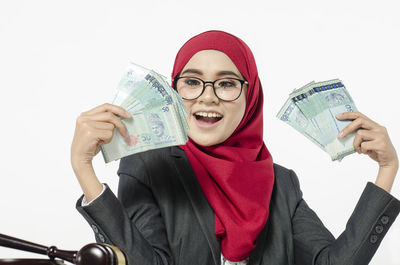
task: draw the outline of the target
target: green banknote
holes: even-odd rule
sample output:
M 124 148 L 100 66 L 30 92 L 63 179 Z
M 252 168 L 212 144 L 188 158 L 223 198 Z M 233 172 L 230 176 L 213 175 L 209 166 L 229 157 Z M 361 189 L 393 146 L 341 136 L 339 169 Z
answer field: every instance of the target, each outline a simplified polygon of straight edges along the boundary
M 278 118 L 287 123 L 305 136 L 319 147 L 325 151 L 325 147 L 320 143 L 321 141 L 318 134 L 316 129 L 314 126 L 301 111 L 294 102 L 291 98 L 288 98 L 284 105 L 278 113 L 277 116 Z M 300 90 L 304 88 L 310 87 L 314 82 L 310 82 L 310 83 L 296 90 Z
M 116 128 L 113 132 L 113 137 L 110 143 L 101 145 L 103 157 L 106 163 L 113 161 L 132 154 L 162 147 L 185 144 L 188 140 L 187 133 L 188 127 L 186 118 L 187 114 L 181 97 L 166 83 L 166 78 L 153 71 L 133 63 L 131 63 L 119 83 L 112 104 L 119 105 L 129 112 L 133 116 L 128 119 L 120 118 L 127 128 L 129 136 L 127 139 L 122 136 Z
M 176 90 L 172 89 L 167 82 L 165 77 L 159 75 L 153 71 L 151 72 L 154 72 L 154 76 L 158 82 L 164 86 L 168 91 L 168 92 L 172 99 L 173 104 L 175 104 L 175 108 L 177 109 L 179 113 L 179 117 L 186 117 L 188 114 L 184 105 L 183 101 L 181 97 L 177 92 Z M 186 118 L 182 119 L 180 119 L 181 125 L 186 131 L 189 130 L 189 129 Z
M 179 129 L 180 123 L 173 105 L 165 105 L 165 106 L 138 112 L 132 113 L 132 117 L 128 119 L 121 119 L 128 131 L 129 137 L 127 139 L 120 135 L 116 128 L 114 131 L 114 135 L 111 142 L 102 146 L 102 151 L 104 158 L 107 163 L 135 153 L 141 152 L 153 149 L 176 145 L 181 145 L 186 143 L 188 139 L 186 133 L 182 130 Z
M 278 114 L 277 117 L 290 125 L 316 144 L 330 155 L 333 160 L 339 160 L 348 155 L 355 152 L 353 145 L 355 133 L 351 134 L 342 139 L 338 139 L 337 136 L 342 129 L 351 121 L 341 121 L 336 118 L 337 114 L 345 112 L 352 112 L 357 111 L 355 104 L 341 80 L 336 79 L 320 82 L 312 82 L 299 89 L 294 90 L 289 96 L 288 100 Z

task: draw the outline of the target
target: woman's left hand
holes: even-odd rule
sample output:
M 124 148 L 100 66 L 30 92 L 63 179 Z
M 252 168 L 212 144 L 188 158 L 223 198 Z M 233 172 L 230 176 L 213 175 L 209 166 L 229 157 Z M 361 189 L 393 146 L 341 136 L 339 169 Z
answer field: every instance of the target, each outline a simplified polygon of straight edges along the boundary
M 393 170 L 397 172 L 399 165 L 399 161 L 394 147 L 390 139 L 386 128 L 373 121 L 363 114 L 359 112 L 347 112 L 337 115 L 338 120 L 352 120 L 352 122 L 345 127 L 337 137 L 342 138 L 354 132 L 356 132 L 355 138 L 353 143 L 354 147 L 359 154 L 366 154 L 379 164 L 380 169 L 385 168 Z

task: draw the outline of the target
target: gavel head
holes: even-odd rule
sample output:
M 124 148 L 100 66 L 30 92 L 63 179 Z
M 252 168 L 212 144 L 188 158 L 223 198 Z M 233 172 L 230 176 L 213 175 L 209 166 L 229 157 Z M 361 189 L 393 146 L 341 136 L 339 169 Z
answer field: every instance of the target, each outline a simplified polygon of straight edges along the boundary
M 126 260 L 123 252 L 116 247 L 106 244 L 91 243 L 85 246 L 79 250 L 76 256 L 75 264 L 78 265 L 127 265 Z

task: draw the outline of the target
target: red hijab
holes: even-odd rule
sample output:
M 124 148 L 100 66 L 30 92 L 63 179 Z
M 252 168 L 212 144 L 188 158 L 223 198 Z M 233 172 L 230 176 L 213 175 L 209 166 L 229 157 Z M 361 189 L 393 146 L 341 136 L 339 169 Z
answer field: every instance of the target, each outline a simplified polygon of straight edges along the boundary
M 172 78 L 177 76 L 192 56 L 201 50 L 214 49 L 225 53 L 233 62 L 240 72 L 249 83 L 244 117 L 232 135 L 222 143 L 207 147 L 196 144 L 192 139 L 182 146 L 195 173 L 202 190 L 215 213 L 215 234 L 221 244 L 221 250 L 224 257 L 231 261 L 242 261 L 249 257 L 251 251 L 256 245 L 256 238 L 267 222 L 270 201 L 274 180 L 274 175 L 272 158 L 263 141 L 263 94 L 254 57 L 248 46 L 240 39 L 228 33 L 221 31 L 208 31 L 195 36 L 187 41 L 178 52 L 173 69 Z

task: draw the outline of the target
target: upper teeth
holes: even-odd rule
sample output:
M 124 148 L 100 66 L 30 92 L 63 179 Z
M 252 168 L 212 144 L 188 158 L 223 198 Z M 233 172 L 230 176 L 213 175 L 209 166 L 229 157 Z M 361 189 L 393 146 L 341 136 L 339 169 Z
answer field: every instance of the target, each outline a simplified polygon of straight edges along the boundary
M 217 113 L 211 113 L 201 112 L 197 112 L 195 115 L 206 117 L 222 117 L 222 115 Z

